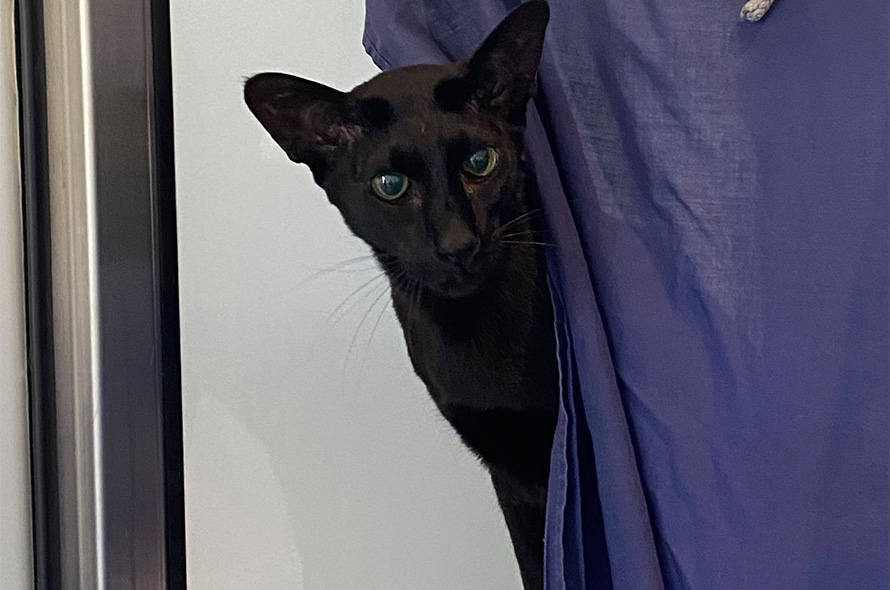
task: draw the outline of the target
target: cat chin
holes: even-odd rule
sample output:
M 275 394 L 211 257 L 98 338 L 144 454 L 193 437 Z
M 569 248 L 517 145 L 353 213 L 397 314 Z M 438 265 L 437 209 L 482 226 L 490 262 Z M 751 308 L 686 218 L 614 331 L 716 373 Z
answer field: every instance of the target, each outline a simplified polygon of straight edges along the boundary
M 443 298 L 456 300 L 472 296 L 480 291 L 486 282 L 486 277 L 483 273 L 476 275 L 446 276 L 442 280 L 432 283 L 422 283 L 427 290 L 432 293 Z

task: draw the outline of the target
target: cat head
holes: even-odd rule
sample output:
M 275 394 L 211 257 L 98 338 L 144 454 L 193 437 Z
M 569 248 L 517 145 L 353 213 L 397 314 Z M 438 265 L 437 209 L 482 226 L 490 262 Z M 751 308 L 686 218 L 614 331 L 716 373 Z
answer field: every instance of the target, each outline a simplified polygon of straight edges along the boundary
M 536 88 L 536 78 L 549 11 L 546 2 L 533 0 L 512 11 L 468 59 L 445 65 L 418 65 L 386 71 L 346 93 L 315 82 L 279 73 L 263 73 L 250 78 L 244 87 L 245 103 L 293 162 L 306 164 L 354 234 L 368 243 L 393 278 L 420 285 L 439 295 L 455 298 L 474 293 L 505 260 L 505 226 L 525 212 L 524 177 L 520 165 L 526 106 Z

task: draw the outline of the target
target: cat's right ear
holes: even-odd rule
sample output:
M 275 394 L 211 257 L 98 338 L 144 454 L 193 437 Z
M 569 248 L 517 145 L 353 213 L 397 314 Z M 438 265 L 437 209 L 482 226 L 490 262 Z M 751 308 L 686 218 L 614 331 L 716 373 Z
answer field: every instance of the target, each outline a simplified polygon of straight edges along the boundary
M 522 4 L 507 16 L 484 41 L 467 63 L 469 77 L 475 87 L 475 101 L 478 107 L 494 113 L 520 124 L 524 124 L 526 102 L 535 94 L 537 72 L 542 53 L 544 39 L 550 13 L 548 5 L 544 0 L 532 0 Z
M 361 127 L 346 116 L 346 94 L 319 83 L 281 73 L 262 73 L 249 78 L 244 85 L 244 97 L 248 107 L 263 126 L 293 161 L 308 164 L 317 180 L 322 176 L 331 155 L 337 149 L 356 139 L 361 133 Z

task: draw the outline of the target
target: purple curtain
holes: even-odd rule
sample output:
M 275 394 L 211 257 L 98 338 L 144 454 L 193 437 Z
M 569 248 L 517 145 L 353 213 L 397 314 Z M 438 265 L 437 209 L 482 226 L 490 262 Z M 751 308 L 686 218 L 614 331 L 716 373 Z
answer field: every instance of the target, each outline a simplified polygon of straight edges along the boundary
M 560 422 L 554 446 L 546 543 L 546 578 L 550 590 L 598 588 L 630 589 L 888 589 L 888 323 L 888 168 L 888 21 L 888 1 L 780 0 L 759 24 L 738 21 L 742 0 L 551 0 L 552 18 L 542 64 L 540 93 L 529 109 L 528 152 L 539 181 L 554 248 L 548 250 L 563 382 Z M 517 2 L 493 0 L 367 0 L 365 47 L 381 69 L 464 58 Z

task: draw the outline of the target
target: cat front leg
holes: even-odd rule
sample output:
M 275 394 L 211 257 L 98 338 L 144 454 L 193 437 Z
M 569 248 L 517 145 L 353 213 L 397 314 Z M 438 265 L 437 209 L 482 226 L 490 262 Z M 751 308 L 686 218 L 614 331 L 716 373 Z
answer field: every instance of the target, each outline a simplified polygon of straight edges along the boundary
M 546 492 L 539 485 L 529 484 L 517 478 L 513 474 L 497 468 L 491 468 L 490 473 L 496 494 L 508 528 L 518 563 L 523 584 L 524 590 L 543 590 L 544 586 L 544 543 L 546 504 Z

